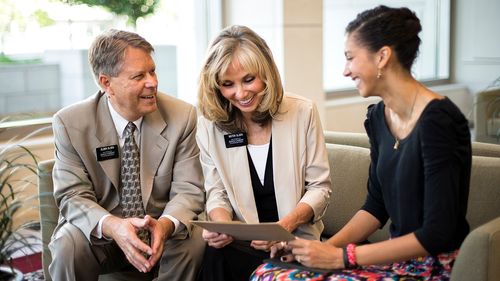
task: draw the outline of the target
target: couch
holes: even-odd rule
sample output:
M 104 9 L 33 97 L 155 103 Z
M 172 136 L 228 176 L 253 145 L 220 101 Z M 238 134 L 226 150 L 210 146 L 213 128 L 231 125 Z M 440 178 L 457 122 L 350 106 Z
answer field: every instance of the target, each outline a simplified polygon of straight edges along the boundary
M 471 231 L 462 245 L 452 273 L 452 281 L 472 280 L 487 281 L 498 280 L 500 273 L 500 145 L 473 143 L 473 158 L 469 201 L 467 218 L 471 226 Z M 356 212 L 363 204 L 366 194 L 366 186 L 370 161 L 369 150 L 369 143 L 366 134 L 325 131 L 325 137 L 331 171 L 331 178 L 333 186 L 331 201 L 324 218 L 325 229 L 322 237 L 329 237 L 336 233 Z M 43 247 L 43 262 L 44 270 L 47 276 L 47 268 L 51 258 L 47 246 L 58 217 L 58 212 L 52 194 L 52 183 L 51 172 L 55 160 L 47 160 L 39 164 L 39 179 L 40 207 Z M 369 237 L 370 241 L 377 242 L 388 238 L 388 223 L 383 228 Z M 126 274 L 118 273 L 105 276 L 99 280 L 122 280 Z
M 451 279 L 453 281 L 464 281 L 468 280 L 489 281 L 500 280 L 500 145 L 472 142 L 473 155 L 467 218 L 472 230 L 463 243 L 453 269 Z M 331 170 L 332 190 L 331 200 L 323 221 L 325 225 L 324 237 L 329 237 L 337 232 L 357 211 L 363 203 L 366 195 L 366 186 L 370 161 L 369 154 L 369 143 L 366 134 L 325 131 L 325 138 Z M 375 242 L 388 238 L 388 223 L 374 234 L 367 240 Z

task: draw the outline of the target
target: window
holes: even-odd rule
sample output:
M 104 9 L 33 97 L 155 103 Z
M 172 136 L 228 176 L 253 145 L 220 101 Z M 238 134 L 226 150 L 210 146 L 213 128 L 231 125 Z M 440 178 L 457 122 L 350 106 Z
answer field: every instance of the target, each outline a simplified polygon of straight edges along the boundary
M 344 31 L 348 23 L 355 18 L 358 13 L 381 4 L 392 7 L 400 7 L 405 6 L 416 12 L 422 24 L 422 30 L 420 34 L 422 41 L 419 54 L 412 70 L 415 77 L 421 81 L 449 79 L 449 70 L 450 22 L 450 0 L 376 0 L 323 0 L 323 21 L 324 77 L 324 89 L 328 92 L 348 89 L 354 87 L 353 82 L 342 75 L 345 63 L 344 50 Z
M 8 116 L 10 120 L 39 118 L 49 116 L 62 107 L 92 95 L 98 90 L 87 62 L 87 50 L 95 36 L 110 28 L 129 30 L 136 32 L 148 40 L 155 48 L 155 58 L 159 83 L 159 90 L 192 103 L 196 101 L 196 87 L 199 70 L 206 48 L 214 30 L 220 30 L 220 1 L 202 0 L 160 0 L 155 13 L 145 18 L 140 18 L 135 28 L 127 24 L 127 16 L 117 16 L 100 7 L 90 7 L 86 5 L 69 5 L 55 0 L 2 0 L 0 4 L 0 27 L 1 31 L 0 50 L 0 120 Z

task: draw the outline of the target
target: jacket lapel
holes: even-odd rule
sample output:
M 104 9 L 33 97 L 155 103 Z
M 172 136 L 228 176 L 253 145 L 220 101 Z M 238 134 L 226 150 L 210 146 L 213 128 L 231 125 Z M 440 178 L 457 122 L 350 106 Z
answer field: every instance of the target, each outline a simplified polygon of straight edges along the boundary
M 298 189 L 294 186 L 298 184 L 297 179 L 302 177 L 297 173 L 303 173 L 303 171 L 296 168 L 301 166 L 296 162 L 301 158 L 293 153 L 302 153 L 297 146 L 296 133 L 298 133 L 293 131 L 297 126 L 291 124 L 286 118 L 286 112 L 277 119 L 273 120 L 272 125 L 272 143 L 274 184 L 279 218 L 286 216 L 286 210 L 290 210 L 294 208 L 298 202 L 293 201 L 294 198 L 301 198 L 302 194 L 290 194 Z M 283 102 L 283 111 L 287 111 L 285 102 Z
M 249 166 L 246 146 L 238 146 L 240 147 L 226 148 L 224 146 L 225 152 L 225 161 L 227 163 L 228 172 L 231 178 L 231 186 L 234 197 L 241 211 L 241 214 L 245 222 L 250 223 L 255 223 L 259 222 L 255 200 L 252 186 Z M 224 145 L 224 139 L 220 142 Z
M 228 172 L 231 178 L 232 186 L 231 186 L 234 197 L 243 217 L 244 221 L 248 223 L 259 223 L 259 217 L 257 211 L 257 207 L 255 203 L 252 185 L 252 180 L 250 176 L 250 167 L 248 160 L 247 150 L 246 146 L 241 146 L 229 148 L 225 147 L 224 141 L 221 141 L 223 146 L 221 149 L 225 150 L 226 160 Z
M 96 115 L 97 113 L 96 122 L 96 141 L 95 148 L 114 145 L 118 145 L 118 150 L 120 151 L 118 138 L 114 124 L 111 117 L 107 103 L 107 98 L 104 93 L 100 92 L 98 97 L 97 108 Z M 120 173 L 120 156 L 116 158 L 98 162 L 101 167 L 114 186 L 118 192 L 119 187 Z
M 166 152 L 169 142 L 162 134 L 166 128 L 167 124 L 161 115 L 158 110 L 145 116 L 142 124 L 141 133 L 141 139 L 140 158 L 141 166 L 140 175 L 143 204 L 144 204 L 145 209 L 152 192 L 154 176 Z

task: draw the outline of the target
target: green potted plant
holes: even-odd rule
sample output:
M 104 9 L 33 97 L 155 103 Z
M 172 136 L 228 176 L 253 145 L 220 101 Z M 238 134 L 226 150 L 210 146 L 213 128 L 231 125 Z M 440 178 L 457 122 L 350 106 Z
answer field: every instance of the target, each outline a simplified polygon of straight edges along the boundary
M 11 140 L 8 144 L 0 145 L 0 280 L 22 280 L 23 277 L 21 272 L 12 267 L 12 254 L 18 251 L 29 250 L 33 250 L 33 239 L 39 240 L 38 236 L 22 234 L 22 230 L 28 229 L 35 230 L 39 230 L 39 222 L 35 221 L 28 221 L 18 226 L 14 222 L 16 215 L 20 213 L 23 207 L 28 207 L 24 204 L 36 198 L 24 198 L 20 196 L 22 192 L 34 187 L 37 168 L 37 160 L 30 150 L 20 144 L 22 140 L 20 141 Z

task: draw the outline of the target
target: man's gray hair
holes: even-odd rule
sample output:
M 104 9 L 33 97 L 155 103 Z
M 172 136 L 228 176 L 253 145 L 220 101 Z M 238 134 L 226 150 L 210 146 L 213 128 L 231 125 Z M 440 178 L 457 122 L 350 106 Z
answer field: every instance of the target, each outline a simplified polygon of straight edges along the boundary
M 88 51 L 88 60 L 97 83 L 99 86 L 99 75 L 102 74 L 108 75 L 114 77 L 118 76 L 120 72 L 127 47 L 131 47 L 143 49 L 145 51 L 150 54 L 155 51 L 152 45 L 142 37 L 135 33 L 131 32 L 113 29 L 111 29 L 106 32 L 98 36 L 91 45 Z

